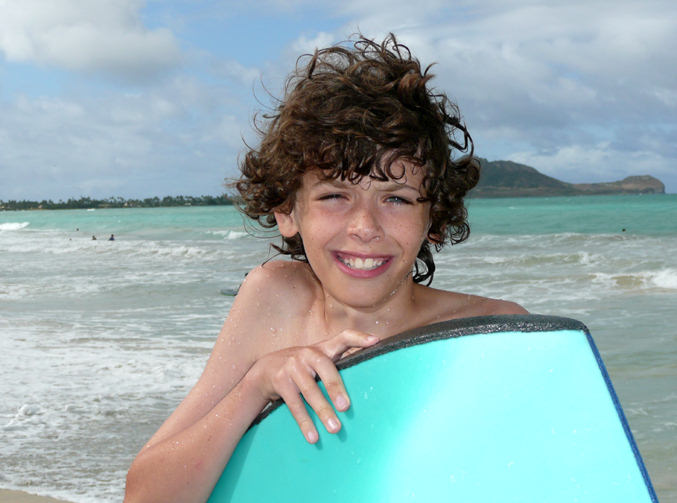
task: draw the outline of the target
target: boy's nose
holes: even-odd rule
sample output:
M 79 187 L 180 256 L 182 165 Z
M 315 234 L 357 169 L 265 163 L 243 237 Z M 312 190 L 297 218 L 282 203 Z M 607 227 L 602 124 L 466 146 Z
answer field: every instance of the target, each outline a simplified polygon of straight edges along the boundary
M 383 237 L 383 230 L 378 220 L 377 216 L 368 205 L 360 205 L 353 209 L 349 224 L 348 230 L 349 234 L 356 237 L 362 241 L 367 242 Z

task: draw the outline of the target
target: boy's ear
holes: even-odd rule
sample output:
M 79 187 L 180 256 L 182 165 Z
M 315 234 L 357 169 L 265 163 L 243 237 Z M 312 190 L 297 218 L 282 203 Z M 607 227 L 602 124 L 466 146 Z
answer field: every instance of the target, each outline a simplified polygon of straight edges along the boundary
M 441 236 L 437 234 L 428 234 L 426 239 L 430 244 L 437 245 L 441 243 L 443 241 Z
M 282 236 L 288 238 L 294 237 L 299 231 L 299 230 L 294 217 L 293 210 L 289 213 L 278 211 L 274 211 L 274 216 L 276 220 L 279 231 Z
M 444 234 L 445 228 L 443 227 L 441 231 L 441 233 L 432 233 L 428 232 L 426 236 L 426 240 L 431 244 L 436 245 L 443 243 L 444 239 Z M 430 228 L 430 224 L 429 227 L 427 228 Z

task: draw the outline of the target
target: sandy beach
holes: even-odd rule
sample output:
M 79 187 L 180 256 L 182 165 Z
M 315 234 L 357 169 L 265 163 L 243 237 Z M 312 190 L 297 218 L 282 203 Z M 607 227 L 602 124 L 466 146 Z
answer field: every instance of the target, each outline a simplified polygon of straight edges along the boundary
M 0 489 L 0 500 L 4 503 L 68 503 L 67 501 L 55 499 L 50 497 L 39 496 L 19 491 Z

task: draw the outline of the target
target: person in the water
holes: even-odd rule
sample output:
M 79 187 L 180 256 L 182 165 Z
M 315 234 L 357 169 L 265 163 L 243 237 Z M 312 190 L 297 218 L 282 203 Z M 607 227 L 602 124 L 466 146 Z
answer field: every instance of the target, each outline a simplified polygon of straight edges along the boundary
M 341 430 L 340 414 L 350 408 L 350 395 L 334 365 L 340 358 L 405 330 L 449 319 L 492 314 L 524 314 L 526 310 L 512 302 L 430 288 L 435 268 L 431 249 L 464 241 L 470 233 L 463 198 L 479 179 L 479 164 L 473 156 L 473 144 L 455 105 L 442 93 L 431 89 L 429 68 L 424 68 L 392 34 L 379 44 L 366 38 L 316 51 L 302 59 L 289 79 L 283 99 L 261 127 L 261 144 L 244 155 L 237 184 L 243 211 L 265 227 L 277 227 L 283 240 L 276 250 L 292 259 L 271 261 L 252 270 L 242 284 L 198 383 L 137 455 L 127 475 L 126 501 L 206 501 L 242 435 L 268 402 L 283 398 L 307 442 L 317 442 L 320 434 L 311 421 L 303 399 L 315 411 L 329 434 Z M 319 376 L 328 390 L 328 401 L 314 379 Z

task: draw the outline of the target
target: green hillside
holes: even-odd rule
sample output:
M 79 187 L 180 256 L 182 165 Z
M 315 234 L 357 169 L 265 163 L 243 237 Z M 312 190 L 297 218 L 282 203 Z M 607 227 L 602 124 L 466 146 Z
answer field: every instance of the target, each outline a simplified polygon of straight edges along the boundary
M 665 193 L 664 184 L 657 179 L 648 175 L 634 176 L 615 182 L 579 184 L 567 183 L 541 173 L 533 167 L 509 161 L 490 161 L 480 158 L 481 172 L 479 184 L 471 192 L 469 197 L 536 197 L 582 195 L 660 193 Z

